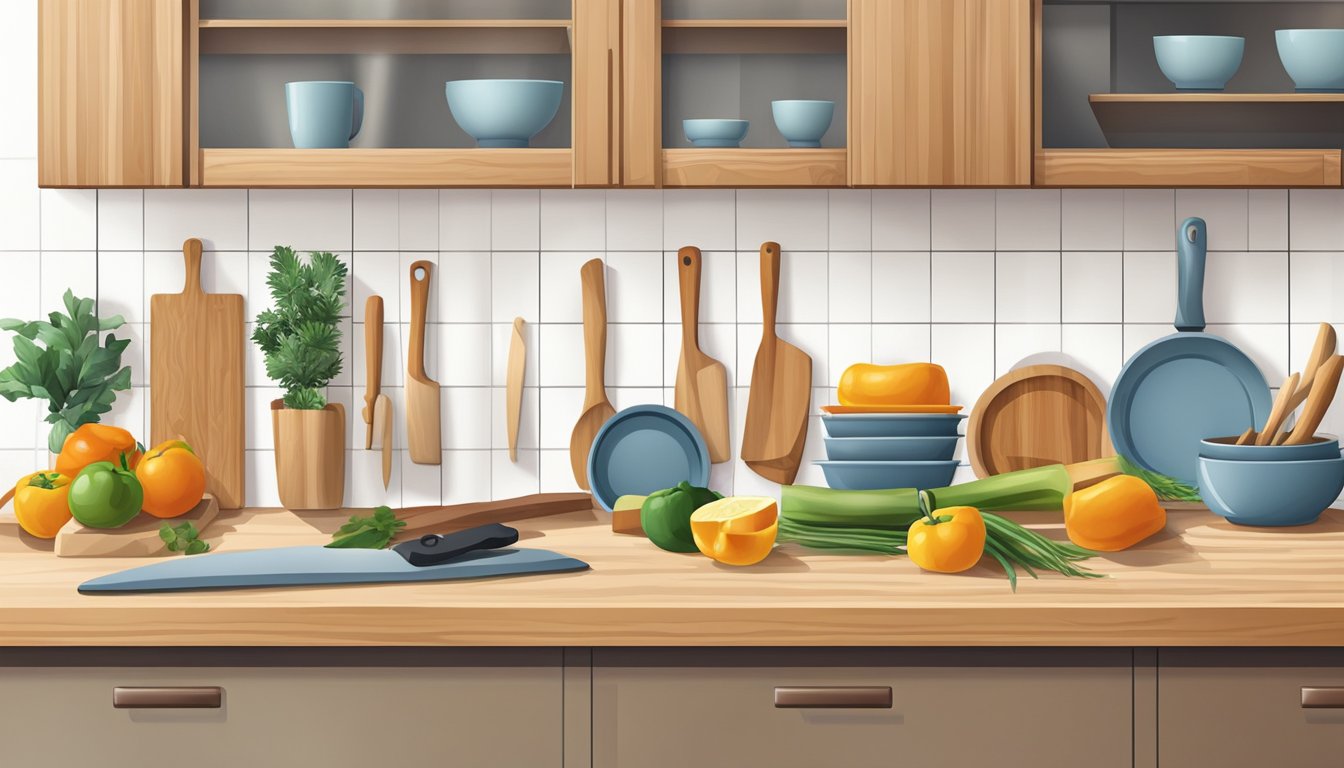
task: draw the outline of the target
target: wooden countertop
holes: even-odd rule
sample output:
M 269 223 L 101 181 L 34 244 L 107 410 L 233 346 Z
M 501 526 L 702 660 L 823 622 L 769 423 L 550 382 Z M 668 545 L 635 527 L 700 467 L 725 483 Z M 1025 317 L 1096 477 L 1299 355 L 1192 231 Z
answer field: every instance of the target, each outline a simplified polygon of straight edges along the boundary
M 141 564 L 147 560 L 55 558 L 48 543 L 18 535 L 14 526 L 0 526 L 0 646 L 392 646 L 419 645 L 681 646 L 690 645 L 839 646 L 853 645 L 1344 646 L 1344 512 L 1332 510 L 1313 526 L 1279 530 L 1238 528 L 1206 512 L 1172 512 L 1166 532 L 1134 549 L 1089 561 L 1108 579 L 1022 578 L 1014 595 L 997 565 L 954 575 L 922 573 L 905 558 L 825 555 L 785 544 L 755 568 L 722 567 L 701 556 L 664 553 L 642 538 L 611 534 L 605 519 L 584 512 L 520 523 L 525 545 L 545 547 L 586 560 L 593 569 L 578 573 L 437 584 L 344 586 L 166 594 L 84 596 L 75 587 L 88 578 Z M 222 515 L 208 536 L 218 551 L 324 543 L 344 515 L 297 516 L 284 510 L 246 510 Z M 1053 536 L 1063 537 L 1058 513 L 1028 513 L 1013 516 Z

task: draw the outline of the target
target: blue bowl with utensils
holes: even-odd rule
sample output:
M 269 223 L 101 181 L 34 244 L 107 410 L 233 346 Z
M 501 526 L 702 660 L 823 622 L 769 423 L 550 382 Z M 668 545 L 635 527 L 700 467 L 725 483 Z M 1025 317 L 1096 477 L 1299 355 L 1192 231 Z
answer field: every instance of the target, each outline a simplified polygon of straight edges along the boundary
M 1281 62 L 1299 91 L 1314 91 L 1333 92 L 1344 91 L 1344 29 L 1287 29 L 1276 31 L 1276 43 Z
M 1163 74 L 1180 90 L 1222 90 L 1239 69 L 1244 51 L 1245 41 L 1243 37 L 1195 35 L 1170 35 L 1153 37 L 1157 62 Z
M 820 148 L 822 138 L 829 128 L 833 118 L 835 102 L 826 100 L 777 100 L 771 102 L 773 117 L 777 128 L 787 141 L 790 147 L 805 148 Z
M 700 118 L 683 120 L 683 129 L 687 138 L 695 147 L 714 148 L 734 148 L 739 147 L 750 126 L 749 120 L 736 119 Z
M 1344 487 L 1344 458 L 1286 461 L 1251 461 L 1214 459 L 1201 456 L 1198 460 L 1198 483 L 1201 497 L 1213 512 L 1236 524 L 1254 526 L 1292 526 L 1312 523 L 1336 501 Z
M 1219 437 L 1202 440 L 1199 455 L 1208 458 L 1235 461 L 1288 461 L 1330 459 L 1339 458 L 1341 454 L 1338 439 L 1332 435 L 1319 434 L 1314 437 L 1312 442 L 1300 445 L 1259 446 L 1253 445 L 1236 445 L 1239 436 Z
M 445 95 L 452 116 L 463 130 L 474 138 L 480 148 L 512 148 L 527 147 L 532 137 L 543 130 L 556 116 L 563 98 L 564 85 L 561 81 L 517 79 L 478 79 L 445 82 Z

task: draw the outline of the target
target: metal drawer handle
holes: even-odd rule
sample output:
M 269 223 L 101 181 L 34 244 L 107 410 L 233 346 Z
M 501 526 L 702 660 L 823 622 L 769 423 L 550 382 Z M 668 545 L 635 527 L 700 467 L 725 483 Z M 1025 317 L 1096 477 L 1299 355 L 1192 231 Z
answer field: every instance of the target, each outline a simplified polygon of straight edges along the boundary
M 1344 687 L 1302 687 L 1301 692 L 1301 708 L 1344 709 Z
M 888 687 L 775 687 L 774 692 L 774 707 L 779 708 L 836 708 L 867 709 L 890 709 L 892 705 L 892 689 Z
M 221 708 L 223 692 L 221 687 L 115 687 L 113 693 L 113 707 L 119 709 L 180 709 Z

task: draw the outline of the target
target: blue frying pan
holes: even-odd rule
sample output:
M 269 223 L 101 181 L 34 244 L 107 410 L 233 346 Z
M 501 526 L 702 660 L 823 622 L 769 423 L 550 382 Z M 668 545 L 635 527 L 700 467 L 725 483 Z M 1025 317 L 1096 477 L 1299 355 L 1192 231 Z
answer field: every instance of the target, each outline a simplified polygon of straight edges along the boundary
M 1147 344 L 1126 363 L 1113 387 L 1107 407 L 1107 423 L 1116 452 L 1147 469 L 1196 485 L 1200 440 L 1210 437 L 1236 435 L 1266 422 L 1272 405 L 1265 378 L 1253 361 L 1227 340 L 1204 332 L 1203 289 L 1207 250 L 1207 227 L 1201 218 L 1188 218 L 1177 231 L 1178 261 L 1178 306 L 1175 321 L 1176 333 Z
M 610 512 L 618 498 L 625 495 L 647 495 L 655 491 L 675 486 L 684 481 L 700 487 L 708 487 L 711 466 L 706 443 L 692 422 L 679 412 L 660 405 L 647 404 L 626 408 L 609 419 L 598 432 L 591 447 L 587 468 L 589 484 L 595 498 L 603 509 Z

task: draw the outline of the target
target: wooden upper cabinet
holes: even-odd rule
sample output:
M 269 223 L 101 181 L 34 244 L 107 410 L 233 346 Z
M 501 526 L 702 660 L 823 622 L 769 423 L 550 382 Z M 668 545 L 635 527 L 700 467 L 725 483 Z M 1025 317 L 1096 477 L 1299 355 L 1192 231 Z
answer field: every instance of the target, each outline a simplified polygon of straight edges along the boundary
M 1032 0 L 851 0 L 850 41 L 850 180 L 854 186 L 1023 186 L 1031 184 L 1032 138 L 1031 61 Z
M 184 175 L 184 0 L 39 0 L 39 185 L 47 187 L 150 187 L 183 185 Z

